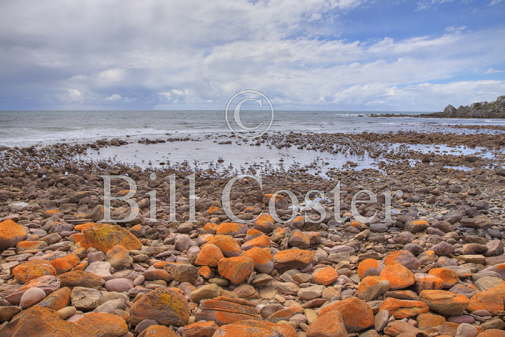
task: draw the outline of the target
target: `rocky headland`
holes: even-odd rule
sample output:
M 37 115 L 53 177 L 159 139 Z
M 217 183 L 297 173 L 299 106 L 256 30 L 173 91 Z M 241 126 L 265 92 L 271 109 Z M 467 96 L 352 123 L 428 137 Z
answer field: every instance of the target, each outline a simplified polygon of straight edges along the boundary
M 492 102 L 477 102 L 467 106 L 460 106 L 457 108 L 452 105 L 448 105 L 442 112 L 429 113 L 416 115 L 398 114 L 372 114 L 371 117 L 412 117 L 435 118 L 505 118 L 505 96 L 501 96 Z

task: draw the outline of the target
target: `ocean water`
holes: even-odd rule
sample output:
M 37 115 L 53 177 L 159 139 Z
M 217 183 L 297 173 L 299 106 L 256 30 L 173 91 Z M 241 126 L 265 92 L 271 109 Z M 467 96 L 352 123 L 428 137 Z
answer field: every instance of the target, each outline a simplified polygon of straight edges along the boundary
M 27 112 L 11 111 L 0 111 L 0 146 L 25 146 L 63 142 L 89 142 L 97 139 L 119 137 L 141 137 L 154 138 L 165 135 L 180 136 L 202 135 L 208 133 L 230 133 L 224 111 L 31 111 Z M 481 130 L 469 130 L 446 128 L 452 124 L 491 125 L 505 125 L 505 120 L 491 120 L 448 119 L 401 117 L 391 118 L 383 117 L 379 118 L 369 117 L 370 112 L 322 111 L 275 111 L 269 131 L 274 132 L 298 131 L 303 132 L 343 132 L 347 133 L 368 132 L 387 132 L 405 130 L 410 130 L 422 132 L 441 131 L 460 133 L 465 132 L 484 132 Z M 244 126 L 252 128 L 257 125 L 266 126 L 270 125 L 271 114 L 264 111 L 242 111 L 240 116 Z M 231 119 L 230 125 L 236 128 L 236 123 Z

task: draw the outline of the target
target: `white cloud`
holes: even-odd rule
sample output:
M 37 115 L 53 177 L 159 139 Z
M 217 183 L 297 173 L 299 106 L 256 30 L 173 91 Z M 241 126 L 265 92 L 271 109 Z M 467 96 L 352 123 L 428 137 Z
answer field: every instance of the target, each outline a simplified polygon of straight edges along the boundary
M 60 96 L 61 100 L 66 103 L 80 103 L 84 101 L 84 97 L 82 93 L 77 89 L 69 88 L 71 89 L 66 89 L 63 94 L 63 95 Z
M 124 98 L 120 95 L 118 94 L 114 94 L 105 98 L 107 99 L 105 100 L 114 102 L 116 101 L 120 101 Z
M 248 88 L 260 90 L 272 98 L 275 104 L 299 107 L 310 105 L 357 108 L 362 107 L 374 108 L 405 107 L 421 110 L 483 97 L 490 99 L 496 90 L 479 80 L 474 83 L 480 93 L 467 91 L 472 82 L 453 87 L 465 93 L 461 95 L 455 93 L 443 95 L 429 89 L 432 82 L 447 82 L 462 83 L 458 79 L 467 74 L 482 74 L 497 67 L 503 62 L 505 29 L 499 29 L 473 32 L 461 27 L 450 27 L 438 36 L 419 36 L 400 40 L 387 37 L 373 42 L 321 39 L 310 27 L 331 15 L 337 21 L 338 14 L 361 5 L 368 0 L 312 0 L 304 1 L 282 0 L 233 1 L 225 0 L 204 1 L 194 0 L 176 1 L 154 0 L 89 0 L 84 3 L 65 0 L 46 2 L 19 0 L 0 2 L 0 75 L 14 70 L 20 74 L 42 73 L 45 81 L 37 90 L 38 95 L 51 95 L 57 98 L 52 103 L 56 108 L 61 101 L 93 105 L 132 102 L 136 93 L 148 107 L 205 106 L 221 109 L 235 91 Z M 450 0 L 425 0 L 430 4 L 440 4 Z

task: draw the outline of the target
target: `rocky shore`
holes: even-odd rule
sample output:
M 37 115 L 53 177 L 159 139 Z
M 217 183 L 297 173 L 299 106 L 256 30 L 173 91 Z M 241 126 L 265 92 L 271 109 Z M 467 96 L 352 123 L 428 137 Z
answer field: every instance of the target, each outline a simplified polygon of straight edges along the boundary
M 220 196 L 231 176 L 211 170 L 195 171 L 195 221 L 189 222 L 192 201 L 186 176 L 193 172 L 190 168 L 172 167 L 145 169 L 118 163 L 77 161 L 75 156 L 89 149 L 125 145 L 123 140 L 102 141 L 91 144 L 61 144 L 44 147 L 0 148 L 0 337 L 42 336 L 75 337 L 340 337 L 413 336 L 505 337 L 505 209 L 504 135 L 423 133 L 379 134 L 300 134 L 267 135 L 251 140 L 238 137 L 215 141 L 232 142 L 246 146 L 296 147 L 308 151 L 358 153 L 381 157 L 380 169 L 354 170 L 350 166 L 327 175 L 309 174 L 306 168 L 265 174 L 262 189 L 251 177 L 237 181 L 231 191 L 231 209 L 242 221 L 232 221 L 224 211 Z M 121 175 L 135 179 L 138 189 L 134 197 L 140 214 L 126 223 L 103 223 L 103 175 Z M 294 210 L 285 194 L 274 198 L 280 222 L 274 219 L 268 208 L 273 192 L 290 189 L 300 201 L 313 189 L 328 192 L 320 202 L 327 214 L 322 218 L 305 203 Z M 420 153 L 405 146 L 390 148 L 396 143 L 481 147 L 485 153 L 463 154 Z M 357 204 L 361 216 L 377 216 L 370 224 L 358 221 L 351 212 L 352 198 L 364 188 L 377 194 L 378 202 Z M 169 175 L 176 175 L 176 220 L 170 218 Z M 130 210 L 125 202 L 113 201 L 112 219 L 124 217 Z M 391 222 L 385 222 L 385 191 L 393 192 Z M 126 181 L 120 180 L 111 187 L 113 195 L 126 195 L 130 190 Z M 156 220 L 149 218 L 150 200 L 148 193 L 154 191 L 158 197 Z M 340 209 L 336 209 L 333 188 L 340 181 Z M 449 168 L 463 164 L 468 170 Z
M 452 105 L 448 105 L 442 112 L 438 112 L 418 115 L 394 114 L 373 114 L 372 117 L 412 117 L 435 118 L 505 118 L 505 96 L 501 96 L 492 102 L 477 102 L 467 106 L 461 106 L 457 108 Z

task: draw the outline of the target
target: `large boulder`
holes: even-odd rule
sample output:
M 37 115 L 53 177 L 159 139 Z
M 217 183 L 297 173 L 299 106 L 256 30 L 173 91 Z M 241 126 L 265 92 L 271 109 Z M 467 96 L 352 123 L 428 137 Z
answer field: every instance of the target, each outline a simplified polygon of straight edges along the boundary
M 15 247 L 17 243 L 25 239 L 27 234 L 27 231 L 25 227 L 21 225 L 10 219 L 0 222 L 0 251 L 11 247 Z
M 0 330 L 0 337 L 49 337 L 92 337 L 97 336 L 90 331 L 83 328 L 73 323 L 68 322 L 61 319 L 56 312 L 50 309 L 38 306 L 34 306 L 24 311 L 16 318 L 4 326 Z
M 83 231 L 84 239 L 80 244 L 86 248 L 93 247 L 105 253 L 115 246 L 117 245 L 121 245 L 127 249 L 132 250 L 137 250 L 141 248 L 142 244 L 136 236 L 126 229 L 118 225 L 104 224 L 95 224 Z

